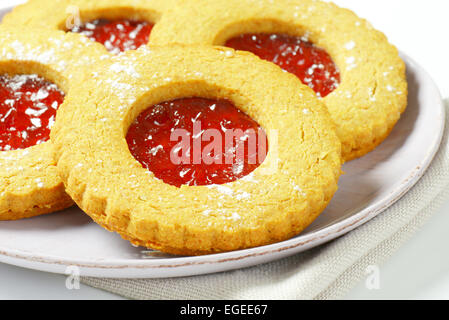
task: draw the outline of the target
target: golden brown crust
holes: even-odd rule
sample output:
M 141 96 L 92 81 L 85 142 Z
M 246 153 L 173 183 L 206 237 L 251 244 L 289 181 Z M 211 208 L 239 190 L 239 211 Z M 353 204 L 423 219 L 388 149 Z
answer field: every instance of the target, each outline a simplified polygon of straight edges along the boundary
M 91 48 L 90 41 L 79 41 L 78 37 L 67 35 L 63 32 L 46 32 L 38 33 L 31 29 L 24 28 L 12 29 L 2 26 L 0 32 L 0 73 L 17 74 L 37 74 L 58 85 L 66 94 L 70 93 L 72 85 L 84 77 L 86 69 L 90 69 L 99 60 L 100 52 Z M 21 150 L 9 151 L 0 151 L 0 220 L 14 220 L 49 213 L 69 207 L 74 204 L 65 192 L 63 184 L 58 175 L 53 157 L 53 146 L 49 141 L 45 143 Z
M 88 82 L 67 96 L 67 103 L 62 106 L 51 137 L 55 146 L 58 169 L 68 192 L 80 207 L 98 223 L 109 230 L 117 232 L 133 243 L 176 254 L 192 255 L 235 250 L 267 244 L 287 239 L 304 230 L 326 207 L 336 190 L 341 166 L 341 145 L 335 133 L 333 124 L 324 105 L 316 98 L 312 90 L 298 82 L 294 76 L 285 73 L 271 63 L 262 61 L 250 54 L 222 48 L 174 46 L 170 48 L 144 48 L 115 57 L 99 66 L 102 75 L 94 71 Z M 125 138 L 129 126 L 139 114 L 149 106 L 164 101 L 191 96 L 228 99 L 253 118 L 267 131 L 270 147 L 266 161 L 249 176 L 226 185 L 176 188 L 157 179 L 137 162 L 130 153 Z
M 8 26 L 15 27 L 19 26 L 36 27 L 54 30 L 64 31 L 70 29 L 68 26 L 73 26 L 76 22 L 75 18 L 79 18 L 78 22 L 82 23 L 102 18 L 109 19 L 129 18 L 130 19 L 141 19 L 150 22 L 155 23 L 159 21 L 163 13 L 173 6 L 179 0 L 76 0 L 31 0 L 26 3 L 16 7 L 4 17 L 2 24 Z M 96 43 L 99 49 L 106 51 L 103 45 Z M 85 37 L 78 34 L 77 37 Z
M 407 102 L 407 87 L 404 62 L 400 59 L 397 49 L 389 43 L 384 35 L 375 29 L 366 21 L 357 17 L 353 12 L 340 8 L 333 4 L 312 0 L 282 0 L 270 1 L 236 0 L 217 1 L 201 0 L 184 0 L 182 4 L 166 13 L 152 31 L 150 45 L 164 45 L 173 43 L 188 44 L 204 44 L 223 45 L 227 39 L 246 33 L 284 33 L 300 36 L 305 36 L 318 46 L 324 48 L 332 57 L 340 70 L 342 79 L 340 86 L 332 93 L 323 99 L 337 127 L 338 134 L 342 142 L 343 158 L 349 160 L 362 156 L 377 147 L 388 135 L 406 108 Z

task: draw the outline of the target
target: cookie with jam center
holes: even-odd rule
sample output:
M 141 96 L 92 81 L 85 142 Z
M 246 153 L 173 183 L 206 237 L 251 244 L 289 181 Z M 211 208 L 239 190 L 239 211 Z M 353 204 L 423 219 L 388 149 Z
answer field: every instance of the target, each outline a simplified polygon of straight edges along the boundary
M 324 105 L 307 86 L 301 84 L 293 75 L 283 72 L 271 63 L 263 61 L 250 54 L 220 47 L 175 45 L 168 47 L 141 48 L 104 61 L 86 77 L 87 81 L 66 97 L 66 103 L 61 106 L 51 137 L 55 145 L 58 170 L 68 193 L 95 222 L 135 244 L 178 255 L 200 255 L 255 247 L 289 239 L 304 230 L 326 207 L 336 191 L 341 169 L 341 144 L 336 134 L 334 125 Z M 233 142 L 252 141 L 257 145 L 245 148 L 241 158 Z M 222 137 L 235 132 L 244 133 L 229 143 Z M 249 129 L 261 133 L 256 140 L 251 140 Z
M 77 34 L 81 37 L 85 37 L 94 41 L 105 51 L 115 54 L 125 51 L 137 49 L 141 46 L 147 44 L 153 27 L 167 10 L 175 5 L 178 0 L 87 0 L 31 0 L 26 3 L 16 7 L 4 17 L 2 24 L 12 26 L 18 25 L 64 31 Z
M 389 43 L 385 35 L 373 28 L 370 23 L 348 10 L 327 2 L 311 0 L 279 0 L 273 1 L 235 0 L 219 1 L 197 0 L 186 0 L 168 12 L 162 18 L 153 30 L 149 45 L 188 44 L 201 44 L 226 46 L 251 52 L 263 59 L 273 62 L 286 71 L 294 74 L 304 83 L 311 87 L 324 102 L 337 126 L 337 132 L 342 142 L 343 158 L 347 161 L 360 157 L 375 149 L 380 143 L 386 139 L 406 108 L 407 102 L 407 86 L 404 63 L 399 56 L 397 49 Z
M 103 53 L 88 40 L 81 40 L 76 36 L 57 31 L 47 31 L 37 32 L 33 29 L 25 28 L 10 28 L 2 26 L 0 32 L 0 114 L 0 220 L 15 220 L 50 213 L 72 206 L 74 201 L 65 193 L 63 183 L 57 172 L 53 152 L 53 146 L 50 140 L 50 132 L 56 119 L 58 108 L 63 105 L 67 94 L 83 80 L 86 73 L 99 62 Z

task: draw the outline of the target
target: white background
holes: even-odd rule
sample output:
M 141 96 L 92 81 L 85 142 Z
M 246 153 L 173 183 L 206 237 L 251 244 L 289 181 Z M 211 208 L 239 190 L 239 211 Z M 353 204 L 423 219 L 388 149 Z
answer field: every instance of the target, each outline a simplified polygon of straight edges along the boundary
M 422 65 L 431 75 L 439 87 L 444 98 L 449 98 L 449 0 L 333 0 L 337 4 L 354 10 L 358 15 L 367 19 L 378 29 L 386 33 L 391 42 Z M 446 204 L 429 222 L 380 269 L 380 290 L 367 290 L 364 284 L 364 280 L 347 295 L 347 299 L 449 299 L 449 252 L 447 248 L 449 241 L 449 198 Z M 0 299 L 120 299 L 116 296 L 82 285 L 80 290 L 67 290 L 65 284 L 66 280 L 64 276 L 43 273 L 0 264 Z M 0 0 L 0 9 L 25 1 L 14 1 Z

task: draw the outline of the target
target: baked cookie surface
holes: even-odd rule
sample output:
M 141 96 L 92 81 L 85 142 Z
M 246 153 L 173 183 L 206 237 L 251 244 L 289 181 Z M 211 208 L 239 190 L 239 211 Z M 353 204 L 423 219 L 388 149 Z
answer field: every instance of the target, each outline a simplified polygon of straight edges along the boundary
M 337 189 L 337 182 L 341 172 L 341 145 L 327 110 L 310 89 L 299 82 L 292 75 L 282 72 L 274 65 L 256 58 L 251 54 L 220 47 L 203 46 L 175 46 L 169 47 L 142 48 L 115 57 L 99 66 L 104 73 L 93 72 L 86 83 L 70 93 L 61 107 L 51 137 L 55 146 L 58 170 L 66 186 L 66 190 L 81 208 L 99 224 L 135 244 L 175 254 L 194 255 L 228 251 L 258 246 L 288 239 L 305 229 L 325 208 Z M 132 156 L 125 137 L 130 126 L 140 114 L 150 106 L 164 102 L 189 97 L 197 97 L 209 99 L 227 99 L 257 122 L 268 134 L 269 151 L 265 161 L 250 174 L 236 181 L 220 185 L 174 187 L 158 179 Z
M 366 21 L 358 17 L 352 12 L 330 3 L 311 0 L 279 0 L 273 1 L 235 0 L 219 1 L 197 0 L 186 0 L 165 14 L 153 30 L 149 45 L 165 45 L 173 43 L 223 45 L 229 40 L 240 35 L 262 33 L 275 34 L 285 34 L 304 38 L 328 52 L 339 69 L 341 76 L 341 81 L 338 87 L 323 99 L 337 127 L 337 131 L 342 143 L 343 158 L 347 161 L 362 156 L 376 148 L 389 134 L 407 106 L 407 83 L 405 79 L 405 64 L 399 57 L 397 49 L 389 43 L 384 35 L 375 29 Z
M 88 41 L 80 41 L 78 37 L 67 35 L 63 32 L 47 32 L 37 33 L 34 29 L 0 27 L 0 74 L 10 76 L 26 75 L 39 76 L 55 85 L 67 95 L 76 82 L 84 77 L 85 71 L 95 65 L 100 54 L 96 49 L 91 50 L 92 44 Z M 63 184 L 57 173 L 53 155 L 53 146 L 49 140 L 26 148 L 10 149 L 2 148 L 0 152 L 0 220 L 14 220 L 53 212 L 72 206 L 74 201 L 65 193 Z M 39 91 L 30 100 L 41 100 L 46 98 L 49 92 Z M 1 115 L 3 125 L 11 114 L 7 112 Z M 29 109 L 29 113 L 39 114 L 41 110 Z M 41 125 L 40 120 L 36 117 L 37 127 Z
M 117 48 L 112 47 L 117 39 L 124 36 L 123 33 L 125 28 L 131 28 L 131 26 L 126 26 L 127 20 L 132 21 L 139 21 L 150 24 L 148 32 L 151 31 L 152 24 L 156 23 L 161 17 L 163 13 L 174 5 L 179 0 L 64 0 L 31 0 L 26 3 L 15 7 L 12 12 L 7 14 L 4 18 L 2 24 L 10 26 L 21 26 L 36 27 L 54 30 L 69 31 L 82 26 L 86 23 L 90 23 L 83 32 L 76 31 L 82 33 L 78 36 L 83 37 L 94 31 L 93 25 L 100 21 L 101 25 L 106 20 L 121 20 L 119 26 L 114 26 L 109 24 L 105 26 L 106 29 L 102 31 L 106 47 L 110 52 Z M 132 43 L 145 26 L 141 25 L 137 25 L 129 31 L 135 34 L 126 40 Z M 111 38 L 105 34 L 115 32 L 116 36 Z M 98 44 L 98 46 L 105 50 L 105 46 Z M 96 39 L 100 42 L 101 35 Z M 122 34 L 118 33 L 122 29 Z

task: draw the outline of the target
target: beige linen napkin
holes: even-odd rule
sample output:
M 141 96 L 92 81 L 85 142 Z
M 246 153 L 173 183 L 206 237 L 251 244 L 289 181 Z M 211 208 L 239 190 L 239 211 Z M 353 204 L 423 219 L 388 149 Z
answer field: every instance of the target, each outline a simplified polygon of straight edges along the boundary
M 169 279 L 131 280 L 83 278 L 83 283 L 130 298 L 139 299 L 334 299 L 342 297 L 365 276 L 367 266 L 380 265 L 417 231 L 442 204 L 449 194 L 449 127 L 447 125 L 440 150 L 427 172 L 414 188 L 392 207 L 368 223 L 344 236 L 328 244 L 282 260 L 246 269 L 209 275 Z M 445 108 L 449 109 L 449 99 Z M 449 111 L 445 120 L 449 119 Z

